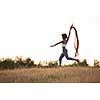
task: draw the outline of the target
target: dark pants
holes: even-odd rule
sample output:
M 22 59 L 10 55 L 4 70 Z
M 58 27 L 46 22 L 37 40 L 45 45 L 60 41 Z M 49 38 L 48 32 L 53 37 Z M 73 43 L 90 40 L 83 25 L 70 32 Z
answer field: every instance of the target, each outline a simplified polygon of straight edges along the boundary
M 61 48 L 63 49 L 63 51 L 59 58 L 59 63 L 61 66 L 62 58 L 65 56 L 67 60 L 73 60 L 77 61 L 77 60 L 68 56 L 68 52 L 66 48 L 65 47 Z

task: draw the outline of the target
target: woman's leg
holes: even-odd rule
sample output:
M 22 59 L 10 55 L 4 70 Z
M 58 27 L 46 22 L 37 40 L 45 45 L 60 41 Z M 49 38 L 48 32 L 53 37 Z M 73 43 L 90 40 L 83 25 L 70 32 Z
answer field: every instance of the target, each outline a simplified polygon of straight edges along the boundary
M 68 53 L 66 49 L 64 51 L 64 56 L 65 56 L 67 60 L 73 60 L 78 62 L 79 64 L 79 60 L 77 59 L 72 58 L 68 56 Z
M 78 62 L 79 64 L 79 59 L 75 59 L 65 55 L 66 59 L 69 60 L 73 60 Z
M 67 57 L 67 60 L 73 60 L 78 62 L 78 59 L 70 58 L 72 57 Z
M 61 66 L 62 59 L 64 56 L 64 54 L 62 53 L 59 58 L 59 65 Z

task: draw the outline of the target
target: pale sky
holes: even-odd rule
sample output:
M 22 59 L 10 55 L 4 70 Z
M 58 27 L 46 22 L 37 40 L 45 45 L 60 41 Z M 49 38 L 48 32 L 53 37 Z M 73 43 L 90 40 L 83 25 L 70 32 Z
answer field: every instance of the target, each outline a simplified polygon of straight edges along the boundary
M 80 44 L 79 51 L 79 55 L 80 56 L 76 57 L 80 59 L 85 58 L 88 60 L 88 63 L 92 64 L 94 59 L 99 59 L 100 57 L 100 44 L 99 46 L 100 38 L 99 40 L 100 34 L 100 15 L 98 11 L 99 9 L 99 5 L 98 0 L 92 0 L 94 1 L 88 0 L 82 0 L 84 1 L 78 0 L 27 0 L 1 0 L 0 3 L 0 58 L 4 57 L 8 57 L 15 58 L 16 56 L 31 57 L 34 61 L 47 60 L 58 60 L 61 53 L 62 52 L 61 45 L 57 46 L 53 48 L 50 48 L 50 45 L 60 41 L 62 39 L 61 36 L 62 33 L 68 33 L 70 25 L 73 23 L 76 28 L 78 32 Z M 74 57 L 74 54 L 73 35 L 72 35 L 69 42 L 67 46 L 67 48 L 69 52 L 69 56 Z M 66 61 L 64 58 L 63 63 L 68 63 L 71 61 Z M 74 31 L 71 32 L 74 34 Z

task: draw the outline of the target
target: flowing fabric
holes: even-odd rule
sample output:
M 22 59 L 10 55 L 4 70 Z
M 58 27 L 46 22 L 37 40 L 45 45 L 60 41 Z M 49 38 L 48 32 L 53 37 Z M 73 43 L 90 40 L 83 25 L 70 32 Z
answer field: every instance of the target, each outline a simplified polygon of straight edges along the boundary
M 77 32 L 76 28 L 72 25 L 70 30 L 69 33 L 67 40 L 68 42 L 71 32 L 71 30 L 74 29 L 75 31 L 75 36 L 74 43 L 74 47 L 76 52 L 75 53 L 75 57 L 80 54 L 78 54 L 79 45 L 79 41 Z

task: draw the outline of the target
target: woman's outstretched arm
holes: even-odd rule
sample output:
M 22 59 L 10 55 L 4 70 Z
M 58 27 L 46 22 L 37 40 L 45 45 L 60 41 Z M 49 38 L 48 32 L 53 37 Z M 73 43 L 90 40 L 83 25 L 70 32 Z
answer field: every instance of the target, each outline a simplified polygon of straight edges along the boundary
M 55 44 L 50 46 L 51 47 L 53 47 L 63 42 L 61 41 Z

